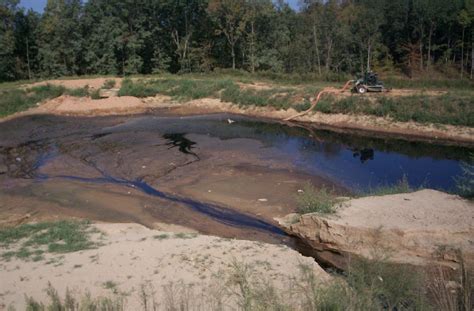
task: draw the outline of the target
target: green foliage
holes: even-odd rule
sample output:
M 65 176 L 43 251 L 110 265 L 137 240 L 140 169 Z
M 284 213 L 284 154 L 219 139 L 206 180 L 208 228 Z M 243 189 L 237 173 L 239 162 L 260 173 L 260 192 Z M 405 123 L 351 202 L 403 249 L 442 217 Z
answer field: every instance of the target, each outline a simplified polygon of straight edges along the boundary
M 65 91 L 65 94 L 76 97 L 85 97 L 89 96 L 89 89 L 86 85 L 86 87 L 73 89 L 69 89 Z
M 419 189 L 415 189 L 410 186 L 408 180 L 408 179 L 405 174 L 400 181 L 399 180 L 396 184 L 376 187 L 377 188 L 370 189 L 366 192 L 362 193 L 361 196 L 381 196 L 386 195 L 406 193 L 410 193 L 421 189 L 421 186 Z
M 19 258 L 28 258 L 33 255 L 41 255 L 44 251 L 37 248 L 45 246 L 48 252 L 55 253 L 64 253 L 73 252 L 94 247 L 95 243 L 90 240 L 90 236 L 93 231 L 89 226 L 89 222 L 85 221 L 59 221 L 57 222 L 50 222 L 31 224 L 26 224 L 16 227 L 0 230 L 0 245 L 7 247 L 21 242 L 20 248 L 15 251 L 8 251 L 3 253 L 2 257 L 7 259 L 15 256 Z
M 18 6 L 18 1 L 7 0 L 0 2 L 0 16 L 3 22 L 0 26 L 0 81 L 69 75 L 100 74 L 130 75 L 134 74 L 203 72 L 221 68 L 250 71 L 266 78 L 303 83 L 315 78 L 320 81 L 346 81 L 355 73 L 370 67 L 396 75 L 402 73 L 410 76 L 436 73 L 451 77 L 453 71 L 468 72 L 473 66 L 471 58 L 465 59 L 465 54 L 472 44 L 473 13 L 470 1 L 444 1 L 440 0 L 407 2 L 403 0 L 388 1 L 299 1 L 300 9 L 296 11 L 283 1 L 262 0 L 258 1 L 231 0 L 143 1 L 138 5 L 132 1 L 49 1 L 42 14 L 24 10 Z M 459 82 L 452 82 L 457 87 L 466 89 L 473 85 L 464 79 L 465 87 Z M 394 86 L 408 83 L 393 79 Z M 413 84 L 421 86 L 426 83 L 413 80 Z M 429 84 L 443 85 L 434 80 Z
M 302 214 L 313 213 L 328 214 L 335 213 L 337 205 L 342 201 L 338 199 L 333 190 L 328 189 L 324 186 L 318 189 L 309 183 L 304 186 L 303 192 L 297 196 L 297 208 L 298 212 Z
M 231 102 L 243 107 L 248 106 L 255 106 L 260 107 L 269 106 L 273 107 L 277 109 L 283 109 L 285 110 L 291 107 L 291 95 L 289 94 L 289 90 L 283 89 L 256 90 L 252 89 L 242 89 L 237 85 L 231 85 L 222 92 L 221 97 L 221 101 Z
M 371 115 L 391 118 L 396 121 L 406 122 L 411 121 L 422 123 L 433 123 L 459 125 L 470 126 L 474 126 L 474 103 L 471 95 L 456 95 L 447 94 L 438 96 L 423 95 L 409 96 L 403 96 L 395 98 L 384 96 L 379 97 L 375 102 L 370 100 L 365 97 L 356 95 L 347 98 L 339 99 L 332 97 L 327 97 L 320 101 L 314 110 L 326 113 L 337 113 L 352 114 Z
M 219 91 L 234 85 L 232 81 L 228 80 L 221 80 L 207 79 L 203 80 L 191 79 L 160 79 L 142 80 L 134 81 L 127 79 L 122 82 L 122 87 L 119 92 L 119 96 L 128 96 L 143 97 L 154 96 L 157 94 L 169 95 L 176 99 L 181 100 L 197 99 L 201 98 L 217 96 Z
M 64 93 L 66 89 L 64 87 L 47 84 L 47 85 L 33 87 L 27 90 L 21 89 L 12 89 L 0 90 L 0 116 L 4 116 L 33 107 L 36 104 L 48 99 L 54 98 L 60 96 Z

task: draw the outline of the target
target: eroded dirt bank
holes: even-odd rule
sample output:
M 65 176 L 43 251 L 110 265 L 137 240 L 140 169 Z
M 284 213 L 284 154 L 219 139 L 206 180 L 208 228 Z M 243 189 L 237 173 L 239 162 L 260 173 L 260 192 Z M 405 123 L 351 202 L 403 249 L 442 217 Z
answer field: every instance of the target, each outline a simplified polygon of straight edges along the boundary
M 424 190 L 413 193 L 355 199 L 342 203 L 335 214 L 331 215 L 310 214 L 302 215 L 293 214 L 278 220 L 288 233 L 300 237 L 316 250 L 316 254 L 322 261 L 339 268 L 345 269 L 351 257 L 373 258 L 375 256 L 386 257 L 391 262 L 421 266 L 439 265 L 459 270 L 461 262 L 461 255 L 467 267 L 474 269 L 474 203 L 456 196 L 432 190 Z

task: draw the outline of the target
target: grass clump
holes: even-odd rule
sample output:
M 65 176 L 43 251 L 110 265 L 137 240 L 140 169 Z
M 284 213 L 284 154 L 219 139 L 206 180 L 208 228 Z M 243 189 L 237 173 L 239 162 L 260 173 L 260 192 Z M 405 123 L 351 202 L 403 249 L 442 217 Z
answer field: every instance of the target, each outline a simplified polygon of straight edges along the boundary
M 37 301 L 32 297 L 26 296 L 25 299 L 26 305 L 25 309 L 29 311 L 70 310 L 84 310 L 107 311 L 121 311 L 125 310 L 125 304 L 124 297 L 120 295 L 115 295 L 111 297 L 105 297 L 91 298 L 91 294 L 87 293 L 81 300 L 77 300 L 71 293 L 69 289 L 66 289 L 65 299 L 61 299 L 56 289 L 49 283 L 46 291 L 49 301 L 47 305 Z
M 174 233 L 174 238 L 183 239 L 192 239 L 197 237 L 199 235 L 195 233 L 176 233 L 175 235 Z
M 115 87 L 116 83 L 117 82 L 113 79 L 107 79 L 104 83 L 102 87 L 104 89 L 111 89 Z
M 378 196 L 391 195 L 396 194 L 409 193 L 422 189 L 422 187 L 416 189 L 410 186 L 408 179 L 406 175 L 404 175 L 398 182 L 392 185 L 386 185 L 377 187 L 369 190 L 365 192 L 361 193 L 361 196 Z
M 25 259 L 30 258 L 34 255 L 33 260 L 37 261 L 41 259 L 42 254 L 47 251 L 51 253 L 65 253 L 88 249 L 95 247 L 95 243 L 91 241 L 91 234 L 95 232 L 90 227 L 89 221 L 60 221 L 56 222 L 49 222 L 33 224 L 25 224 L 17 227 L 0 230 L 0 244 L 4 247 L 8 247 L 21 242 L 18 249 L 9 251 L 3 253 L 2 257 L 8 260 L 13 257 Z
M 317 189 L 308 182 L 304 187 L 303 192 L 297 196 L 297 208 L 298 212 L 302 214 L 313 213 L 328 214 L 335 213 L 337 205 L 342 202 L 337 197 L 333 190 L 324 187 Z
M 153 236 L 154 239 L 161 240 L 168 239 L 169 237 L 169 235 L 165 233 L 164 233 L 162 234 L 161 234 Z
M 86 86 L 82 88 L 71 89 L 67 89 L 65 90 L 65 94 L 75 97 L 85 97 L 89 96 L 89 88 L 90 87 Z

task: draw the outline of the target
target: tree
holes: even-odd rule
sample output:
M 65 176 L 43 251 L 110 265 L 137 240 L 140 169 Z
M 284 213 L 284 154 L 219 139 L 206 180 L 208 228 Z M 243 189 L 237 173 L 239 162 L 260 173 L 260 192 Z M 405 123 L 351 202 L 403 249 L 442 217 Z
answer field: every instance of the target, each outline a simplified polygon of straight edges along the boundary
M 14 17 L 17 10 L 18 0 L 2 0 L 0 3 L 0 20 L 1 18 L 0 27 L 0 80 L 12 80 L 16 78 L 15 59 L 15 47 L 14 24 Z
M 231 51 L 232 65 L 232 69 L 236 70 L 236 45 L 242 38 L 244 34 L 247 21 L 249 17 L 245 0 L 211 0 L 209 3 L 208 10 L 213 17 L 217 25 L 216 35 L 224 34 Z

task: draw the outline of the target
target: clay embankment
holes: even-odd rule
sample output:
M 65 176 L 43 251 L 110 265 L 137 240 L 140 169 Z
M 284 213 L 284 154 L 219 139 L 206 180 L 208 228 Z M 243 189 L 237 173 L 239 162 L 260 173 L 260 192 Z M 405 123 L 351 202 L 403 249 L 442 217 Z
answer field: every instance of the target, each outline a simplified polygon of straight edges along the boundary
M 361 198 L 344 202 L 333 215 L 308 214 L 300 216 L 293 214 L 279 220 L 281 226 L 291 235 L 299 237 L 315 250 L 320 260 L 339 268 L 345 268 L 350 257 L 358 257 L 371 258 L 375 256 L 387 256 L 389 261 L 402 264 L 423 265 L 438 265 L 456 268 L 460 265 L 459 251 L 461 251 L 465 262 L 470 267 L 474 267 L 474 203 L 456 196 L 432 190 L 424 190 L 413 193 Z

